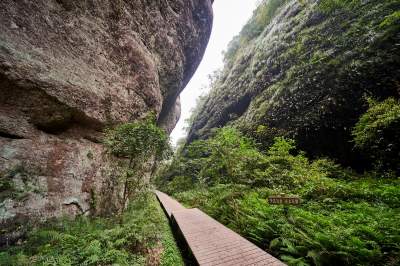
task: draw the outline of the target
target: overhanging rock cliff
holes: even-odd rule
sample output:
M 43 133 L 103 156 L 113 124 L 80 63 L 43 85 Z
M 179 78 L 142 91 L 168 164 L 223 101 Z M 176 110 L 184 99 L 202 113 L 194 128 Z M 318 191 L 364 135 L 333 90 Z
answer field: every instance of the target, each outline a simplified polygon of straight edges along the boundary
M 101 193 L 108 166 L 103 157 L 103 149 L 99 142 L 99 132 L 109 123 L 132 121 L 154 111 L 159 116 L 159 124 L 170 131 L 178 120 L 180 111 L 178 96 L 195 71 L 203 55 L 211 31 L 212 21 L 211 0 L 136 1 L 120 0 L 81 1 L 57 0 L 17 1 L 5 0 L 0 2 L 0 176 L 1 183 L 0 200 L 0 221 L 3 226 L 9 222 L 15 225 L 18 220 L 35 217 L 45 218 L 65 214 L 75 214 L 90 208 L 89 204 L 101 202 Z

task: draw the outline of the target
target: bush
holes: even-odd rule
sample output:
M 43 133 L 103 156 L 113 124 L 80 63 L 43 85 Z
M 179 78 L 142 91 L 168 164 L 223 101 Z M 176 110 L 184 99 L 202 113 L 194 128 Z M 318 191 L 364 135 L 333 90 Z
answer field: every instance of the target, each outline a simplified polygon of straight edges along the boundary
M 215 136 L 205 141 L 196 141 L 187 146 L 185 150 L 173 160 L 170 169 L 170 173 L 163 173 L 164 176 L 167 175 L 170 182 L 164 187 L 166 191 L 171 192 L 182 191 L 182 188 L 187 188 L 192 187 L 199 183 L 199 180 L 208 185 L 219 184 L 246 184 L 255 187 L 260 186 L 279 187 L 287 189 L 301 186 L 305 179 L 315 173 L 314 169 L 303 154 L 292 155 L 291 153 L 295 151 L 294 141 L 283 137 L 276 137 L 273 144 L 263 155 L 257 148 L 257 144 L 251 139 L 246 137 L 236 129 L 231 127 L 225 127 L 218 130 Z M 162 176 L 158 180 L 163 180 Z
M 192 179 L 193 178 L 182 176 L 176 176 L 168 185 L 168 190 L 165 191 L 168 192 L 176 192 L 185 191 L 190 189 L 194 187 L 194 183 Z
M 342 166 L 327 158 L 321 158 L 323 159 L 314 160 L 316 161 L 312 162 L 312 167 L 317 171 L 322 173 L 327 177 L 331 178 L 344 179 L 349 179 L 357 175 L 352 169 L 343 169 Z
M 204 141 L 202 140 L 193 142 L 184 149 L 181 154 L 176 155 L 169 168 L 166 172 L 162 173 L 162 176 L 157 179 L 161 180 L 166 178 L 170 180 L 177 176 L 183 176 L 191 179 L 196 183 L 214 184 L 221 183 L 229 183 L 233 182 L 250 184 L 254 181 L 255 175 L 254 171 L 262 161 L 262 154 L 254 148 L 254 142 L 250 139 L 243 136 L 237 129 L 226 127 L 221 129 L 217 130 L 216 135 L 211 139 Z
M 306 179 L 312 175 L 313 173 L 307 158 L 301 153 L 295 156 L 290 153 L 295 149 L 294 141 L 283 137 L 276 137 L 273 145 L 269 149 L 264 157 L 263 156 L 264 162 L 263 168 L 257 170 L 257 176 L 253 185 L 254 186 L 264 186 L 272 188 L 278 188 L 286 190 L 296 188 L 302 185 Z
M 375 165 L 378 170 L 395 170 L 399 175 L 400 171 L 400 102 L 393 98 L 389 98 L 381 102 L 378 102 L 369 98 L 368 101 L 369 107 L 365 114 L 362 115 L 352 132 L 354 138 L 355 146 L 361 150 L 375 162 Z
M 155 116 L 149 116 L 142 121 L 131 123 L 122 124 L 106 131 L 106 136 L 104 142 L 109 154 L 121 158 L 121 160 L 116 160 L 110 156 L 111 160 L 115 161 L 114 168 L 116 167 L 117 177 L 113 176 L 109 178 L 117 178 L 122 185 L 123 193 L 119 201 L 121 206 L 120 213 L 126 208 L 128 200 L 132 199 L 145 188 L 146 184 L 144 178 L 146 170 L 146 163 L 154 158 L 156 161 L 168 158 L 171 152 L 169 144 L 169 138 L 165 131 L 155 125 Z

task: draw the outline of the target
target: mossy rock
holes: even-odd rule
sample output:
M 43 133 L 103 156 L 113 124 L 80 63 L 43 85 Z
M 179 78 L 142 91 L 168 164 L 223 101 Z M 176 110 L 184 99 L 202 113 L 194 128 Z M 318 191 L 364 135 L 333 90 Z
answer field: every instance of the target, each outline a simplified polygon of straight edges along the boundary
M 331 0 L 319 1 L 282 1 L 274 13 L 273 18 L 263 26 L 263 30 L 251 39 L 234 46 L 235 52 L 229 51 L 224 69 L 219 80 L 215 82 L 209 97 L 204 102 L 193 122 L 189 134 L 189 141 L 208 137 L 212 128 L 220 127 L 227 124 L 236 125 L 240 128 L 256 128 L 261 125 L 277 129 L 297 141 L 299 148 L 306 151 L 311 157 L 330 156 L 347 165 L 351 165 L 362 169 L 371 164 L 356 150 L 352 141 L 351 130 L 368 107 L 364 95 L 382 99 L 389 97 L 399 98 L 400 73 L 398 68 L 400 64 L 399 41 L 399 25 L 396 13 L 400 7 L 399 1 L 394 0 L 378 1 L 335 1 Z M 241 40 L 244 31 L 234 41 Z M 250 20 L 248 29 L 254 21 Z M 260 142 L 266 141 L 261 137 Z

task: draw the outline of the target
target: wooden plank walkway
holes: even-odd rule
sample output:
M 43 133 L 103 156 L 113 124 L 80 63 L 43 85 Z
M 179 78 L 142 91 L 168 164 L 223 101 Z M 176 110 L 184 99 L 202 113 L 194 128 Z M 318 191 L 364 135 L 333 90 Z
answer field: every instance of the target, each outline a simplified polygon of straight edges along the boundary
M 196 261 L 201 266 L 222 265 L 256 265 L 283 266 L 285 264 L 267 253 L 233 231 L 218 222 L 198 209 L 186 209 L 181 204 L 164 193 L 156 191 L 156 195 L 165 211 L 171 220 L 180 230 L 188 246 L 192 252 Z
M 169 217 L 170 219 L 173 211 L 179 211 L 186 210 L 186 208 L 177 201 L 166 194 L 162 192 L 158 191 L 155 191 L 155 193 L 163 208 Z

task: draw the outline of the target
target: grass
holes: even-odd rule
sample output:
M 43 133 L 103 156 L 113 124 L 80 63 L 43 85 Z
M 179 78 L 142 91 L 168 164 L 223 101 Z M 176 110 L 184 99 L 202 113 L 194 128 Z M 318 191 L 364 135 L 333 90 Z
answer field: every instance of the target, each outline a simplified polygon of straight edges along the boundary
M 181 254 L 176 242 L 171 228 L 169 224 L 169 221 L 160 206 L 158 210 L 160 214 L 163 218 L 163 223 L 160 229 L 162 232 L 163 236 L 162 240 L 163 252 L 161 258 L 160 265 L 165 266 L 183 266 L 184 262 Z

